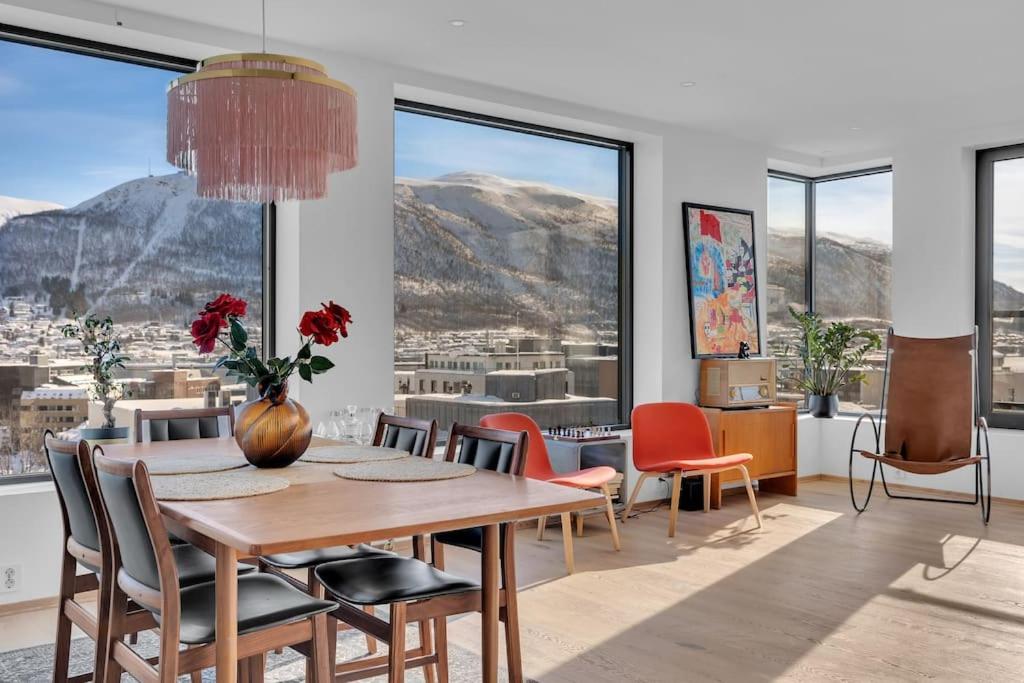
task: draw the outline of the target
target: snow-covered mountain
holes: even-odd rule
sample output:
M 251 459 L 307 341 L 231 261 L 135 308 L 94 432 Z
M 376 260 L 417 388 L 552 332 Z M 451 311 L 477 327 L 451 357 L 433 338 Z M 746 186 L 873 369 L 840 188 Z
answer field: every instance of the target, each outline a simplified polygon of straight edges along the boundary
M 115 311 L 120 321 L 186 319 L 209 294 L 228 291 L 249 299 L 254 314 L 259 314 L 262 253 L 261 209 L 260 205 L 201 199 L 196 194 L 195 179 L 181 173 L 129 181 L 71 208 L 52 210 L 11 218 L 0 231 L 0 293 L 7 296 L 18 295 L 49 304 L 58 311 Z
M 18 198 L 5 196 L 0 195 L 0 229 L 10 219 L 21 215 L 25 215 L 64 208 L 62 205 L 51 202 Z
M 554 186 L 473 173 L 455 173 L 431 180 L 395 179 L 395 211 L 396 327 L 401 330 L 434 331 L 473 329 L 514 325 L 517 311 L 521 325 L 533 331 L 564 335 L 572 326 L 600 327 L 615 319 L 617 303 L 617 209 L 614 200 L 583 195 Z

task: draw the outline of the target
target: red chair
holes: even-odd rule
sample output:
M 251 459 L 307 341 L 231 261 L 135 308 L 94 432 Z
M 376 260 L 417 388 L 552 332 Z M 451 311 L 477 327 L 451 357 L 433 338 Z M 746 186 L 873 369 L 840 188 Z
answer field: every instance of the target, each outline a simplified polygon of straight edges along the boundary
M 640 475 L 622 517 L 624 523 L 644 482 L 648 477 L 673 473 L 668 537 L 675 537 L 682 477 L 697 474 L 704 476 L 704 511 L 708 512 L 710 508 L 711 475 L 737 468 L 743 476 L 750 504 L 759 528 L 763 525 L 745 464 L 753 459 L 752 455 L 745 453 L 716 456 L 707 419 L 698 407 L 690 404 L 666 402 L 637 405 L 632 412 L 633 463 Z
M 512 431 L 525 431 L 528 435 L 527 458 L 524 473 L 526 477 L 581 489 L 600 489 L 605 496 L 607 517 L 609 521 L 614 548 L 617 552 L 621 547 L 608 483 L 618 474 L 612 467 L 601 466 L 570 472 L 560 473 L 553 471 L 543 435 L 537 423 L 529 416 L 518 413 L 501 413 L 484 416 L 479 423 L 484 427 Z M 571 513 L 561 513 L 562 529 L 566 566 L 570 575 L 574 570 Z M 546 516 L 538 520 L 538 540 L 543 540 L 543 532 L 546 522 Z

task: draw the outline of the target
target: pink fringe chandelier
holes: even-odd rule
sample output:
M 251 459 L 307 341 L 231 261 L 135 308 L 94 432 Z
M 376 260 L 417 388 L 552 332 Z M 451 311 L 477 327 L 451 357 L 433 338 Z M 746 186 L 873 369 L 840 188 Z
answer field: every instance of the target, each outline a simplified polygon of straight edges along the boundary
M 328 78 L 324 66 L 303 58 L 263 53 L 221 55 L 204 60 L 197 71 L 174 80 L 168 88 L 167 161 L 197 177 L 198 193 L 202 197 L 251 202 L 317 199 L 326 195 L 328 173 L 352 169 L 357 162 L 356 94 L 347 84 Z

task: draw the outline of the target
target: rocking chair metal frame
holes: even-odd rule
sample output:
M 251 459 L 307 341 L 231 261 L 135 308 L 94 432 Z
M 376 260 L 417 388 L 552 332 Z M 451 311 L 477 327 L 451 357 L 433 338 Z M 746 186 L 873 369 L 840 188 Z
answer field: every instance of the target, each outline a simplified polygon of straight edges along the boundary
M 891 326 L 887 332 L 886 356 L 881 397 L 877 422 L 871 413 L 865 412 L 857 420 L 850 445 L 848 478 L 851 501 L 858 515 L 866 510 L 870 502 L 877 476 L 881 478 L 883 489 L 888 498 L 896 499 L 969 505 L 980 505 L 984 525 L 988 525 L 991 513 L 991 473 L 988 425 L 986 419 L 980 415 L 980 388 L 977 354 L 978 329 L 974 329 L 972 349 L 973 395 L 975 457 L 982 458 L 973 465 L 975 469 L 975 490 L 973 500 L 895 494 L 890 491 L 885 476 L 884 464 L 877 459 L 873 460 L 872 472 L 867 494 L 862 505 L 858 504 L 854 486 L 853 464 L 855 455 L 860 454 L 856 442 L 859 430 L 865 418 L 870 422 L 874 437 L 875 453 L 881 453 L 881 431 L 885 418 L 885 402 L 888 392 L 889 368 L 892 351 L 887 339 L 895 334 Z M 982 455 L 982 441 L 984 441 L 984 455 Z

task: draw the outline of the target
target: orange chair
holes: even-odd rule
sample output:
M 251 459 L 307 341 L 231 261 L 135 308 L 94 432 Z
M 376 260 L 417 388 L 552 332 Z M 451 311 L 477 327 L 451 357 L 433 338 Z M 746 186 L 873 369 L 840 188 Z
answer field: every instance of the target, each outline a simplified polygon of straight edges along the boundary
M 633 462 L 640 475 L 622 517 L 624 523 L 644 482 L 648 477 L 673 473 L 668 537 L 675 537 L 680 493 L 681 477 L 700 473 L 704 478 L 704 511 L 708 512 L 710 508 L 711 475 L 737 468 L 743 476 L 750 504 L 759 528 L 763 525 L 745 463 L 753 459 L 752 455 L 745 453 L 715 456 L 711 432 L 706 417 L 698 407 L 690 404 L 666 402 L 637 405 L 632 412 Z
M 502 413 L 484 416 L 480 421 L 480 425 L 487 428 L 528 432 L 527 458 L 524 473 L 526 477 L 581 489 L 600 489 L 605 496 L 606 511 L 610 526 L 614 548 L 617 552 L 621 547 L 608 483 L 617 475 L 616 470 L 607 466 L 593 467 L 571 472 L 558 473 L 553 470 L 543 435 L 537 423 L 529 416 L 518 413 Z M 568 572 L 573 574 L 574 568 L 571 513 L 561 513 L 565 559 Z M 547 517 L 541 517 L 538 521 L 538 540 L 542 540 Z

